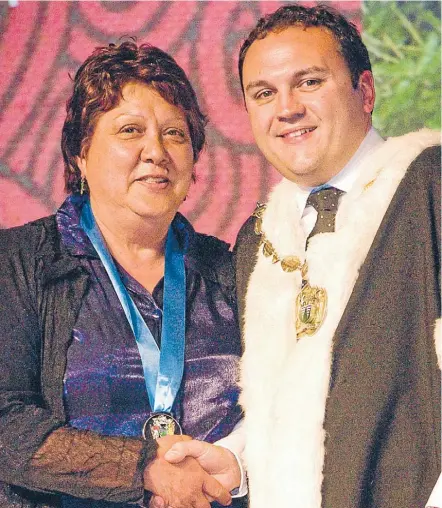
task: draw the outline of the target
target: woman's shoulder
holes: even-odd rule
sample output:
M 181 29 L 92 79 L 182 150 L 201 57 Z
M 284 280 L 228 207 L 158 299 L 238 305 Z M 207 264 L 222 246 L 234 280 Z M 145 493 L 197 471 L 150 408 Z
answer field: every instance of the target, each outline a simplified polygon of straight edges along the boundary
M 0 253 L 3 255 L 12 254 L 21 251 L 25 252 L 28 256 L 34 256 L 38 250 L 43 249 L 49 244 L 53 244 L 57 235 L 55 216 L 51 216 L 41 218 L 23 225 L 0 230 Z
M 216 259 L 220 258 L 222 260 L 227 259 L 231 259 L 233 253 L 229 250 L 230 248 L 230 244 L 214 236 L 209 235 L 201 233 L 195 232 L 195 242 L 199 248 L 200 248 L 208 255 Z
M 235 283 L 234 278 L 233 255 L 229 249 L 230 245 L 224 241 L 216 237 L 202 233 L 196 232 L 187 220 L 181 216 L 180 219 L 185 224 L 187 235 L 186 258 L 186 265 L 190 268 L 198 272 L 204 277 L 217 282 L 225 286 L 233 287 Z
M 212 275 L 215 280 L 224 285 L 229 286 L 234 286 L 234 274 L 233 257 L 232 253 L 229 249 L 229 244 L 221 240 L 216 237 L 200 233 L 195 233 L 194 248 L 190 251 L 193 255 L 198 266 L 202 268 L 207 267 L 206 275 L 210 277 Z

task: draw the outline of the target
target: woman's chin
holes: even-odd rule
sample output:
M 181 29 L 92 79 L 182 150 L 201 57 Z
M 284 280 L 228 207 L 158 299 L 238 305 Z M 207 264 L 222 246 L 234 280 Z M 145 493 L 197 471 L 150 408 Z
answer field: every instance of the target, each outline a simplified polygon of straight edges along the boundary
M 133 204 L 130 208 L 135 215 L 142 219 L 147 220 L 165 221 L 171 222 L 177 211 L 180 203 L 173 201 L 161 199 L 149 199 L 149 201 L 144 201 Z

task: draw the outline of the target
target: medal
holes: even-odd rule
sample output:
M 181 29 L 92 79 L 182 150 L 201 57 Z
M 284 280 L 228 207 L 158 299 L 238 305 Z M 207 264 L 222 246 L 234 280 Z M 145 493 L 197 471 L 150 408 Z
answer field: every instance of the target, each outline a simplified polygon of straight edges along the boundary
M 302 262 L 297 256 L 286 256 L 281 258 L 272 244 L 267 238 L 262 228 L 262 222 L 265 210 L 265 205 L 258 203 L 257 207 L 252 215 L 256 218 L 254 229 L 256 234 L 260 237 L 260 244 L 264 256 L 270 258 L 274 264 L 279 262 L 283 271 L 289 273 L 298 270 L 301 272 L 302 282 L 301 290 L 296 299 L 295 307 L 297 338 L 314 335 L 321 326 L 325 319 L 327 308 L 327 293 L 325 289 L 315 286 L 310 286 L 308 279 L 308 266 L 306 261 Z
M 322 324 L 325 318 L 327 307 L 327 294 L 325 289 L 315 286 L 311 286 L 307 281 L 303 281 L 303 286 L 296 300 L 296 321 L 297 337 L 310 336 L 315 334 Z
M 184 368 L 186 307 L 186 278 L 184 260 L 184 250 L 181 246 L 171 224 L 168 230 L 165 251 L 165 264 L 163 306 L 163 317 L 161 333 L 161 351 L 138 309 L 124 285 L 95 220 L 88 200 L 83 206 L 80 223 L 95 249 L 110 279 L 135 338 L 143 369 L 144 379 L 152 413 L 143 426 L 141 435 L 150 439 L 149 433 L 156 439 L 167 435 L 182 434 L 180 425 L 170 414 L 175 399 L 181 384 Z
M 169 413 L 161 412 L 152 413 L 143 426 L 142 433 L 145 440 L 149 439 L 150 434 L 155 440 L 168 435 L 182 435 L 182 430 L 177 420 Z

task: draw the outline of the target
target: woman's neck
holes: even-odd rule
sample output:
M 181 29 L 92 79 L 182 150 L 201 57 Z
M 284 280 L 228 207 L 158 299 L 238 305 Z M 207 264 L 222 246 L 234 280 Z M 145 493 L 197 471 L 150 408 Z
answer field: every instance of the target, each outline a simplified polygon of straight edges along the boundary
M 152 292 L 157 283 L 164 275 L 164 259 L 166 238 L 171 219 L 163 220 L 156 218 L 151 220 L 139 217 L 134 214 L 128 218 L 128 214 L 105 214 L 98 204 L 91 200 L 91 206 L 95 219 L 109 251 L 116 261 L 145 288 Z

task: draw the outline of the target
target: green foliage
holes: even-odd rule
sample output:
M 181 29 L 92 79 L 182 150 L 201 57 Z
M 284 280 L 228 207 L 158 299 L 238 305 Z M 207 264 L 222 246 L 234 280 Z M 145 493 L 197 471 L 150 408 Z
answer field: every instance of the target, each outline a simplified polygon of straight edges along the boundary
M 441 5 L 439 1 L 376 1 L 366 0 L 363 5 L 363 39 L 370 53 L 375 80 L 377 96 L 373 120 L 374 125 L 386 136 L 398 135 L 424 127 L 440 129 L 441 125 L 441 32 L 440 9 Z

